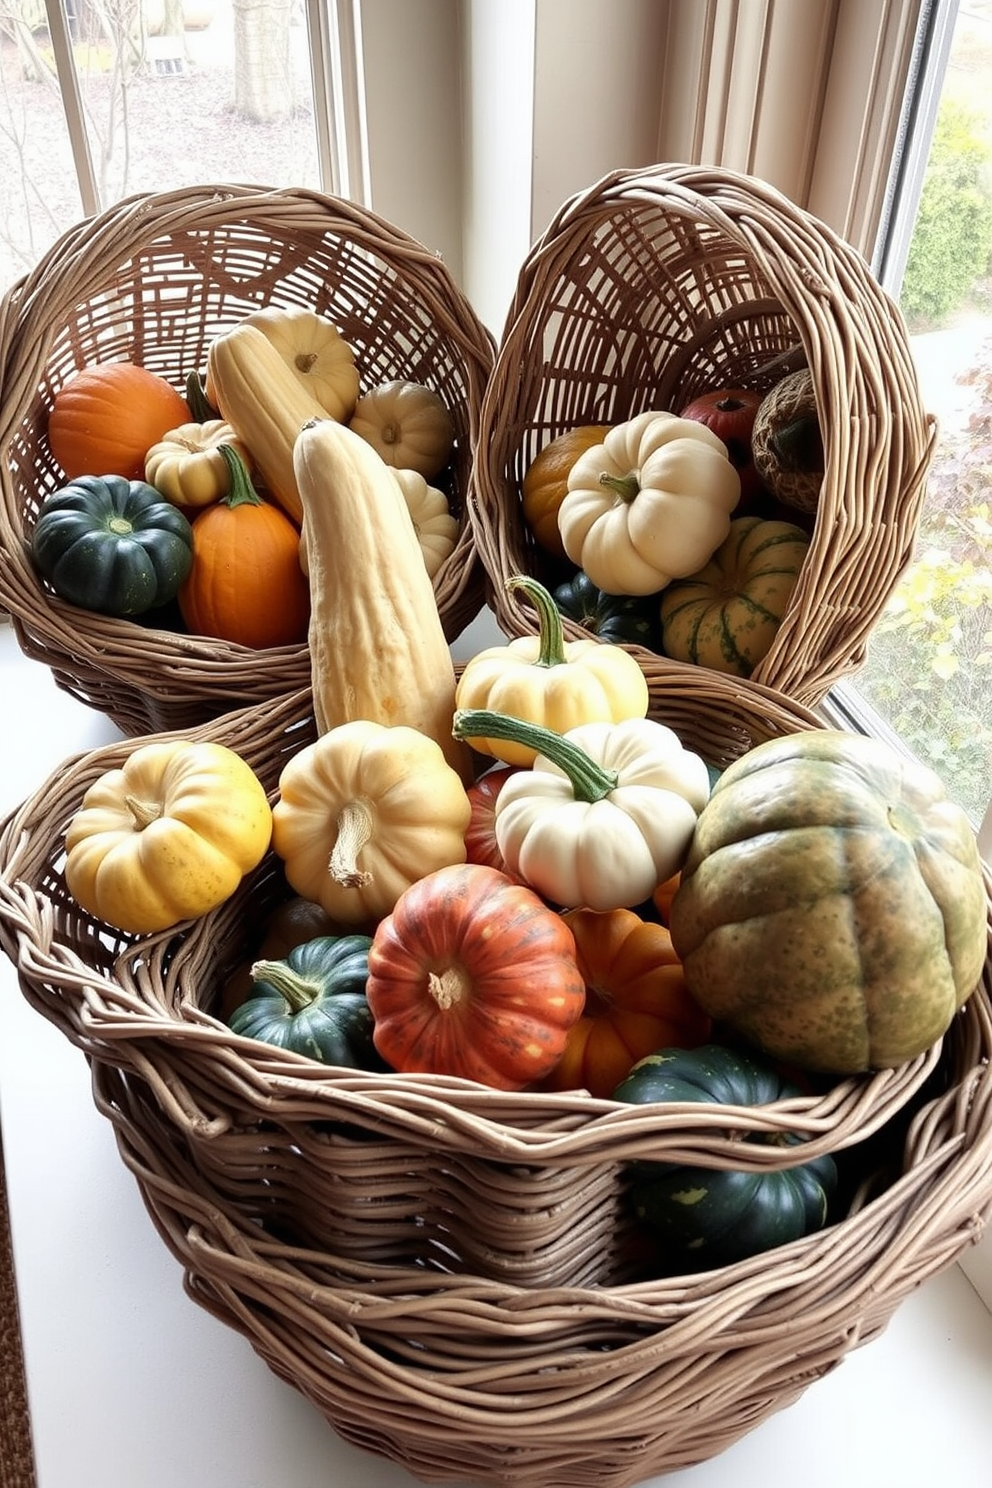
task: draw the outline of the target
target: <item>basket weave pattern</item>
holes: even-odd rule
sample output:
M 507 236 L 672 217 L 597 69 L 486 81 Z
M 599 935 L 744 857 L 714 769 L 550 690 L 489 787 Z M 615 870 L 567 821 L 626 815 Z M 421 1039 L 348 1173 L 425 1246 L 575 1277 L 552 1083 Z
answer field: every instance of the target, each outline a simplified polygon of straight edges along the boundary
M 68 232 L 0 304 L 0 551 L 0 604 L 9 611 L 23 652 L 49 665 L 62 688 L 107 714 L 129 735 L 194 726 L 224 712 L 310 685 L 309 654 L 305 644 L 261 650 L 93 614 L 60 600 L 45 588 L 30 560 L 30 535 L 42 500 L 65 481 L 47 446 L 47 422 L 54 395 L 76 370 L 99 361 L 132 360 L 182 388 L 189 370 L 204 372 L 209 340 L 262 306 L 305 307 L 329 318 L 354 349 L 363 393 L 381 382 L 400 378 L 424 383 L 440 395 L 453 417 L 456 439 L 448 497 L 461 525 L 456 547 L 435 575 L 434 589 L 444 629 L 450 641 L 474 618 L 483 604 L 483 579 L 465 506 L 481 399 L 493 362 L 493 343 L 438 256 L 375 215 L 349 202 L 304 189 L 279 190 L 223 185 L 134 196 Z
M 513 635 L 534 634 L 537 619 L 523 596 L 503 589 L 508 576 L 525 571 L 550 584 L 564 576 L 558 564 L 536 545 L 524 519 L 520 491 L 527 468 L 546 443 L 578 425 L 618 423 L 650 408 L 678 411 L 701 394 L 732 385 L 765 392 L 785 371 L 804 362 L 810 367 L 824 441 L 825 473 L 809 553 L 772 648 L 753 673 L 753 679 L 813 706 L 837 680 L 861 665 L 870 631 L 911 555 L 935 436 L 935 422 L 924 412 L 903 319 L 853 249 L 766 184 L 732 172 L 665 164 L 647 171 L 617 171 L 564 204 L 523 263 L 483 407 L 471 506 L 477 545 L 490 582 L 490 600 L 504 630 Z M 639 646 L 635 651 L 651 685 L 659 663 L 655 654 Z M 565 629 L 573 639 L 585 633 L 569 620 Z
M 0 829 L 0 946 L 16 965 L 23 995 L 91 1060 L 95 1093 L 162 1237 L 184 1267 L 191 1297 L 246 1337 L 271 1368 L 310 1398 L 343 1436 L 428 1478 L 543 1488 L 621 1487 L 713 1456 L 883 1328 L 900 1300 L 982 1234 L 992 1207 L 992 963 L 941 1044 L 905 1065 L 760 1108 L 622 1106 L 582 1095 L 497 1092 L 460 1079 L 335 1071 L 284 1050 L 238 1038 L 213 1015 L 224 975 L 251 950 L 250 931 L 288 891 L 271 855 L 220 910 L 181 930 L 132 939 L 92 919 L 71 900 L 62 876 L 64 826 L 90 783 L 130 751 L 120 742 L 68 761 Z M 860 1179 L 841 1218 L 820 1233 L 715 1272 L 655 1278 L 624 1205 L 624 1165 L 634 1157 L 762 1169 L 787 1165 L 796 1148 L 740 1142 L 755 1130 L 800 1133 L 805 1157 L 830 1150 L 841 1160 L 892 1122 L 899 1130 L 894 1157 Z M 768 737 L 819 726 L 809 711 L 765 689 L 672 665 L 659 672 L 655 716 L 719 764 Z M 307 691 L 202 725 L 193 737 L 215 739 L 242 753 L 273 793 L 284 761 L 315 736 Z

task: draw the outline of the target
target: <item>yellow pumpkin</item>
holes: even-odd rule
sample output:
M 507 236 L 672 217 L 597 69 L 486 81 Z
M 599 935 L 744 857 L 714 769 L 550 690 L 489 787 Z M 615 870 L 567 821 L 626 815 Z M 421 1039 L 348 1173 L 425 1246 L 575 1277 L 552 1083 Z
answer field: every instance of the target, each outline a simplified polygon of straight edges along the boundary
M 508 715 L 562 733 L 579 725 L 594 722 L 614 722 L 647 715 L 650 694 L 644 674 L 634 657 L 621 647 L 593 639 L 564 642 L 561 618 L 551 594 L 535 578 L 516 574 L 507 580 L 506 587 L 524 589 L 540 617 L 538 635 L 514 638 L 508 644 L 484 648 L 467 662 L 455 690 L 456 709 L 482 709 Z M 538 751 L 523 742 L 493 737 L 473 737 L 472 746 L 476 751 L 514 765 L 531 766 Z
M 89 786 L 67 829 L 65 876 L 70 893 L 83 909 L 116 928 L 134 934 L 152 933 L 205 914 L 227 900 L 247 873 L 260 862 L 271 840 L 272 814 L 264 788 L 250 766 L 235 751 L 218 743 L 168 738 L 136 746 L 120 767 L 106 771 Z
M 795 524 L 751 516 L 732 520 L 729 535 L 698 573 L 669 585 L 660 599 L 664 652 L 672 659 L 699 664 L 727 674 L 748 677 L 770 649 L 790 601 L 811 541 L 807 534 Z

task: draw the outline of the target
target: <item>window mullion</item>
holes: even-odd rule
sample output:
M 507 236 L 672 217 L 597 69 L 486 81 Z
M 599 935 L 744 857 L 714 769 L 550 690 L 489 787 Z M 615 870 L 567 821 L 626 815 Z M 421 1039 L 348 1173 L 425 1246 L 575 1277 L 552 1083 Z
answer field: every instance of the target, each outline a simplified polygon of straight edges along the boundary
M 371 205 L 361 37 L 360 8 L 356 0 L 305 0 L 310 49 L 319 165 L 322 189 L 365 206 Z
M 67 18 L 63 0 L 45 0 L 47 23 L 55 60 L 61 95 L 74 162 L 83 214 L 89 218 L 101 209 L 100 195 L 93 167 Z

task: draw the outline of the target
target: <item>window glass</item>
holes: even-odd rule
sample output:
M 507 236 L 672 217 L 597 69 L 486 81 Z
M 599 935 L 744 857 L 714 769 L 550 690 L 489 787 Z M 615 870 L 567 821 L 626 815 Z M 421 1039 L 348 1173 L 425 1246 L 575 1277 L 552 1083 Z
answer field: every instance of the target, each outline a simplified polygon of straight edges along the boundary
M 139 191 L 166 190 L 207 181 L 318 186 L 319 176 L 307 28 L 301 0 L 270 0 L 264 7 L 245 0 L 65 0 L 86 139 L 101 207 Z M 0 233 L 0 286 L 4 287 L 30 266 L 59 233 L 83 216 L 72 149 L 42 0 L 2 0 L 2 89 L 0 93 L 0 212 L 6 227 Z
M 956 19 L 922 186 L 921 199 L 897 296 L 909 327 L 926 407 L 936 415 L 940 430 L 915 557 L 878 624 L 866 666 L 856 677 L 856 689 L 915 752 L 937 770 L 951 792 L 979 823 L 992 793 L 992 3 L 962 5 Z

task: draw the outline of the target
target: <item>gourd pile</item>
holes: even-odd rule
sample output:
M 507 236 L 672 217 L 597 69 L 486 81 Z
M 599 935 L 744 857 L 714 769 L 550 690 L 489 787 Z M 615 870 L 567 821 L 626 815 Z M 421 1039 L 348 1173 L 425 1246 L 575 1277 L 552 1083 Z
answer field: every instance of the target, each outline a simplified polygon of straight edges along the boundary
M 600 1099 L 758 1104 L 795 1092 L 794 1079 L 847 1076 L 908 1061 L 940 1039 L 979 980 L 987 951 L 985 884 L 972 828 L 933 774 L 878 742 L 824 728 L 758 744 L 720 774 L 649 714 L 648 687 L 630 652 L 601 638 L 566 644 L 552 594 L 527 575 L 511 577 L 537 607 L 540 634 L 480 650 L 456 677 L 410 508 L 384 456 L 353 427 L 307 409 L 292 439 L 291 464 L 264 472 L 272 490 L 291 480 L 302 526 L 316 737 L 285 762 L 272 797 L 233 749 L 192 739 L 148 739 L 90 787 L 66 830 L 66 885 L 84 910 L 135 936 L 162 932 L 220 906 L 270 850 L 285 876 L 285 899 L 252 961 L 204 996 L 235 1032 L 335 1066 L 460 1077 L 505 1091 L 583 1090 Z M 631 1175 L 632 1202 L 670 1263 L 705 1267 L 802 1234 L 826 1222 L 836 1174 L 831 1158 L 768 1173 L 705 1172 L 641 1163 Z M 222 407 L 229 396 L 226 362 L 210 367 Z M 727 457 L 704 438 L 700 458 L 719 473 Z M 735 487 L 725 480 L 724 518 Z
M 593 633 L 647 647 L 673 659 L 747 678 L 771 648 L 806 558 L 823 475 L 823 448 L 810 373 L 804 367 L 781 378 L 766 395 L 743 388 L 722 388 L 693 399 L 681 412 L 648 411 L 615 426 L 581 425 L 547 443 L 526 469 L 520 489 L 524 522 L 559 579 L 551 589 L 563 613 Z
M 77 372 L 56 392 L 48 424 L 49 446 L 67 481 L 43 501 L 31 538 L 34 565 L 61 598 L 84 609 L 256 648 L 303 644 L 309 631 L 310 589 L 300 562 L 301 507 L 292 466 L 294 436 L 306 420 L 331 418 L 348 424 L 388 462 L 416 527 L 421 561 L 432 578 L 455 547 L 460 527 L 444 487 L 454 440 L 453 420 L 438 393 L 416 382 L 397 380 L 376 385 L 360 396 L 360 372 L 352 349 L 329 320 L 307 309 L 267 307 L 251 314 L 209 343 L 205 384 L 195 370 L 185 377 L 185 398 L 164 378 L 130 362 L 100 363 Z

